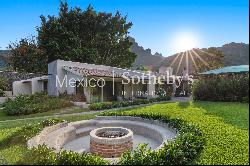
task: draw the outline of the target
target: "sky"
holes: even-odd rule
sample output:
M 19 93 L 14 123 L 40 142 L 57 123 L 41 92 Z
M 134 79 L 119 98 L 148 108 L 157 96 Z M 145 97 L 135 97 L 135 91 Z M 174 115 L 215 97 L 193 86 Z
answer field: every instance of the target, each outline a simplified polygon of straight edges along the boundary
M 240 42 L 249 43 L 249 0 L 67 0 L 70 7 L 78 7 L 85 9 L 90 3 L 96 11 L 116 13 L 114 12 L 119 11 L 124 15 L 127 15 L 129 21 L 133 22 L 129 35 L 135 38 L 138 43 L 145 48 L 150 48 L 154 54 L 156 52 L 162 53 L 166 57 L 190 47 L 204 48 L 214 46 L 221 46 L 227 43 L 234 42 Z M 36 27 L 40 25 L 40 20 L 39 16 L 57 15 L 58 13 L 60 0 L 0 0 L 0 49 L 5 49 L 12 42 L 20 40 L 21 38 L 33 35 L 37 35 Z

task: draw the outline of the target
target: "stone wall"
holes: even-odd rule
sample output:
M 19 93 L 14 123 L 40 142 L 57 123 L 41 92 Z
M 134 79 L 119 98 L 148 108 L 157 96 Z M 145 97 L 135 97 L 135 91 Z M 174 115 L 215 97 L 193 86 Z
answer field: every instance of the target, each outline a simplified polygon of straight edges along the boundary
M 90 141 L 90 149 L 91 153 L 99 155 L 105 158 L 116 158 L 121 156 L 123 152 L 127 151 L 128 150 L 132 150 L 133 148 L 133 144 L 132 140 L 128 140 L 130 141 L 121 144 L 113 145 L 104 144 L 98 143 L 94 141 Z

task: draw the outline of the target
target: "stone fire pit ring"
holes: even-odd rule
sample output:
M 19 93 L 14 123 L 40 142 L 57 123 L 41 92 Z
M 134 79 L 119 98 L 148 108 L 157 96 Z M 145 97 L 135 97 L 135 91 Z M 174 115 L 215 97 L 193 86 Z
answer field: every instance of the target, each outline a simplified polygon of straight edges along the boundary
M 92 130 L 90 133 L 90 149 L 91 153 L 99 155 L 106 158 L 115 158 L 120 157 L 122 153 L 128 150 L 132 150 L 133 148 L 133 132 L 129 129 L 121 127 L 102 127 Z M 113 134 L 117 136 L 112 138 L 111 138 L 106 135 L 113 135 Z M 119 133 L 121 134 L 119 136 L 118 132 Z M 107 134 L 102 134 L 105 133 Z

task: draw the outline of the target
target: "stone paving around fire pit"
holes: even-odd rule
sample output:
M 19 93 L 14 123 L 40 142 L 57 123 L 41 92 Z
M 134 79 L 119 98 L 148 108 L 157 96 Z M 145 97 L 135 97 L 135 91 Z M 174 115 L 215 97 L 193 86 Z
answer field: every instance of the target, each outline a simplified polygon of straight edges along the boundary
M 28 141 L 28 147 L 38 146 L 39 145 L 44 144 L 53 149 L 57 152 L 63 149 L 68 150 L 72 150 L 78 152 L 90 152 L 90 139 L 89 135 L 92 130 L 103 127 L 121 127 L 129 129 L 133 132 L 134 136 L 134 144 L 133 149 L 140 143 L 152 143 L 151 147 L 156 150 L 162 147 L 164 141 L 174 139 L 176 135 L 176 131 L 171 129 L 167 125 L 156 120 L 143 119 L 139 117 L 119 116 L 98 116 L 97 118 L 90 120 L 86 120 L 75 122 L 67 123 L 63 123 L 48 127 L 44 128 L 42 132 Z

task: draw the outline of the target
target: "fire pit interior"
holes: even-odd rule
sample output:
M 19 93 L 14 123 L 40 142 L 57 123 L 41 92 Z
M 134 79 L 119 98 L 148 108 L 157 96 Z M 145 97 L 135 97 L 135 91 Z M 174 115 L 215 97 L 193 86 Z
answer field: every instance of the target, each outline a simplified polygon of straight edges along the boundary
M 107 131 L 101 132 L 97 134 L 98 137 L 113 138 L 125 136 L 127 133 L 123 132 L 119 130 L 115 131 L 116 130 L 112 131 Z
M 130 130 L 126 128 L 118 127 L 102 127 L 104 128 L 99 128 L 95 129 L 90 132 L 90 152 L 101 156 L 107 158 L 113 158 L 120 157 L 122 153 L 128 150 L 132 150 L 133 146 L 133 132 Z

